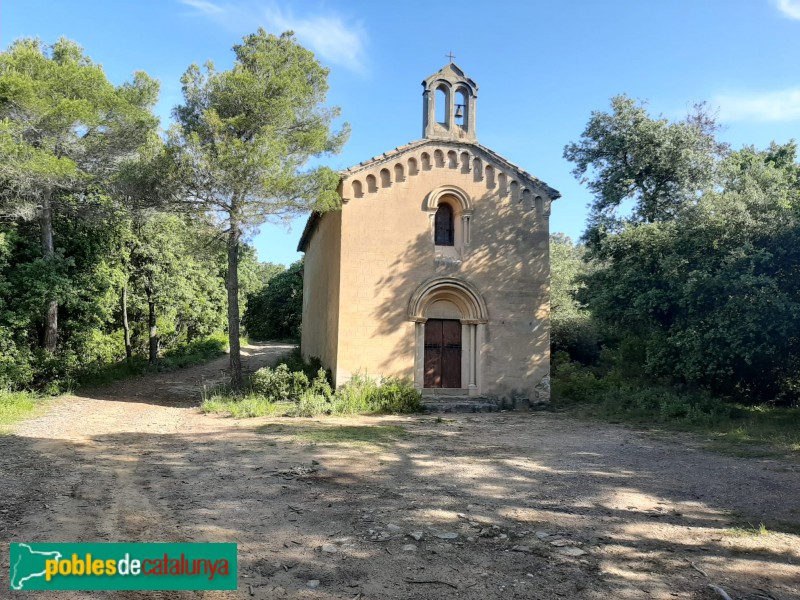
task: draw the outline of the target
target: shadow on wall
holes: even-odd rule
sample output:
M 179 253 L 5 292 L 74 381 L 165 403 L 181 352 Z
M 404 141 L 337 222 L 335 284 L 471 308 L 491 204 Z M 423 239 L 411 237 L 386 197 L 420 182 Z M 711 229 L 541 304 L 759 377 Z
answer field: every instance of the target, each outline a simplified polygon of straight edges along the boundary
M 379 325 L 375 335 L 392 336 L 409 323 L 409 300 L 423 282 L 436 277 L 453 277 L 467 281 L 479 291 L 487 304 L 489 316 L 482 353 L 483 388 L 491 393 L 498 391 L 511 394 L 518 390 L 526 396 L 547 371 L 549 360 L 549 255 L 547 222 L 540 207 L 511 190 L 501 197 L 491 191 L 473 201 L 474 210 L 469 223 L 469 243 L 465 243 L 460 257 L 436 257 L 432 229 L 420 233 L 388 267 L 384 276 L 379 280 L 376 295 L 379 299 L 372 316 Z M 414 356 L 415 336 L 403 335 L 381 367 L 391 370 L 394 357 L 401 355 Z M 420 210 L 426 212 L 425 198 L 405 200 L 420 203 Z

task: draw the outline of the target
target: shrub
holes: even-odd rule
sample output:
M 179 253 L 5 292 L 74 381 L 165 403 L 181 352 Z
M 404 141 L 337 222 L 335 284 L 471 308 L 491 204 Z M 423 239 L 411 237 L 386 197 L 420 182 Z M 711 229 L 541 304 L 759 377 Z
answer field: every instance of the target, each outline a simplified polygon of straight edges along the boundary
M 409 381 L 397 378 L 388 378 L 379 383 L 366 375 L 355 374 L 348 383 L 341 387 L 336 393 L 341 412 L 352 413 L 406 413 L 422 411 L 421 394 Z
M 9 329 L 0 326 L 0 389 L 14 387 L 19 388 L 29 385 L 34 377 L 32 353 L 25 344 L 17 344 Z
M 332 382 L 332 375 L 329 371 L 325 371 L 322 366 L 321 360 L 317 357 L 311 357 L 307 360 L 303 358 L 300 349 L 296 347 L 289 355 L 285 357 L 282 363 L 288 367 L 290 371 L 303 371 L 310 381 L 315 378 L 321 369 L 326 374 L 326 378 L 329 383 Z
M 421 400 L 421 394 L 408 380 L 397 378 L 389 378 L 382 381 L 380 386 L 377 387 L 373 401 L 376 412 L 399 413 L 408 413 L 419 412 L 423 410 L 423 406 Z
M 249 335 L 257 339 L 299 339 L 302 318 L 303 260 L 294 263 L 286 270 L 273 276 L 264 288 L 248 297 L 247 306 L 242 318 L 242 323 Z
M 618 419 L 671 424 L 696 425 L 708 425 L 737 417 L 738 412 L 735 407 L 703 391 L 690 393 L 648 380 L 634 378 L 613 366 L 619 358 L 610 354 L 600 363 L 605 363 L 605 372 L 603 366 L 591 368 L 566 360 L 561 354 L 553 358 L 553 401 L 556 406 L 582 405 L 584 412 L 593 415 Z
M 310 390 L 306 390 L 300 397 L 294 409 L 289 413 L 291 416 L 310 417 L 323 414 L 328 415 L 333 414 L 336 410 L 337 406 L 334 402 L 333 397 L 326 397 L 322 395 L 314 393 Z
M 236 396 L 219 391 L 204 401 L 201 410 L 208 412 L 224 413 L 237 417 L 247 417 L 271 415 L 310 416 L 325 414 L 410 413 L 422 411 L 421 395 L 408 380 L 396 378 L 388 378 L 379 383 L 366 375 L 357 374 L 344 386 L 334 391 L 329 382 L 329 373 L 320 367 L 311 381 L 303 370 L 291 370 L 287 364 L 281 364 L 274 368 L 261 368 L 252 375 L 250 381 L 250 393 L 244 396 Z M 305 364 L 305 371 L 309 371 L 310 364 Z
M 317 372 L 316 376 L 312 381 L 309 390 L 310 393 L 317 395 L 329 400 L 333 397 L 334 391 L 330 383 L 328 372 L 324 369 L 320 367 Z
M 568 353 L 571 359 L 578 361 L 584 364 L 591 364 L 597 361 L 600 351 L 600 336 L 595 324 L 587 312 L 579 312 L 564 314 L 554 312 L 551 318 L 551 353 L 562 351 Z
M 168 357 L 189 356 L 207 358 L 214 358 L 226 352 L 228 347 L 228 339 L 226 334 L 222 332 L 218 332 L 208 336 L 188 342 L 177 345 L 165 351 L 164 355 Z
M 251 376 L 250 385 L 253 392 L 263 396 L 272 401 L 290 400 L 297 401 L 302 393 L 308 390 L 310 383 L 307 376 L 301 371 L 290 371 L 286 364 L 281 364 L 273 369 L 268 367 L 260 368 Z

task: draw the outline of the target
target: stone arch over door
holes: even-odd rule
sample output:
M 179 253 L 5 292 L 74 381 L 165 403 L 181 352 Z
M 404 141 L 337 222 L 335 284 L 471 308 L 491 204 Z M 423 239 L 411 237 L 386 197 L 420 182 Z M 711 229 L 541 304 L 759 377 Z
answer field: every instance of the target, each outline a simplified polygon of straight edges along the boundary
M 488 320 L 488 312 L 485 301 L 479 291 L 471 284 L 463 280 L 451 277 L 437 277 L 424 282 L 415 290 L 409 302 L 408 318 L 415 323 L 415 342 L 414 385 L 419 389 L 425 389 L 425 359 L 426 323 L 430 320 L 438 325 L 440 320 L 447 322 L 457 321 L 461 327 L 461 389 L 470 395 L 479 395 L 482 390 L 482 368 L 483 362 L 482 349 L 485 337 L 485 327 Z

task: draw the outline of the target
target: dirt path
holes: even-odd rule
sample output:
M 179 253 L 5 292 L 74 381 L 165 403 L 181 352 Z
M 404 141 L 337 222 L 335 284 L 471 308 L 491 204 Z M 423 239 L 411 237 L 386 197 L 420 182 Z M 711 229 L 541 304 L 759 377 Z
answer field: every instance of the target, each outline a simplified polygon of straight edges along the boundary
M 221 379 L 226 358 L 207 365 L 128 381 L 84 396 L 66 398 L 43 417 L 20 425 L 15 435 L 0 437 L 0 540 L 9 541 L 231 541 L 239 543 L 239 588 L 238 592 L 66 593 L 35 595 L 44 598 L 227 598 L 390 599 L 721 598 L 707 584 L 719 585 L 735 599 L 800 599 L 800 464 L 789 460 L 729 457 L 706 452 L 689 436 L 652 436 L 609 425 L 583 423 L 551 413 L 510 413 L 453 416 L 441 421 L 429 416 L 340 419 L 228 419 L 201 415 L 196 409 L 203 384 Z M 248 349 L 250 370 L 273 360 L 288 347 L 265 345 Z M 8 574 L 8 545 L 0 545 L 0 572 Z M 750 530 L 764 522 L 767 535 Z

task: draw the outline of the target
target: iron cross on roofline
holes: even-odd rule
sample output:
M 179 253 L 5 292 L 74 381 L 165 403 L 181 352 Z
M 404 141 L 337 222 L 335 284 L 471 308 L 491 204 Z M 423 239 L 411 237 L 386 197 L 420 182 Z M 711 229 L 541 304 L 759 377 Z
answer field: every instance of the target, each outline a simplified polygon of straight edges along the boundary
M 451 63 L 453 62 L 453 60 L 456 56 L 452 54 L 452 51 L 449 51 L 451 52 L 447 55 L 444 56 L 448 57 Z

